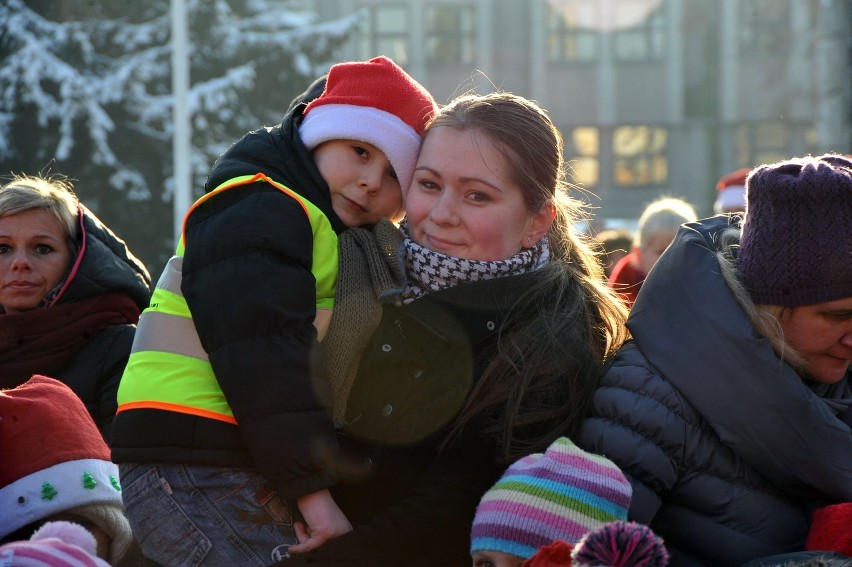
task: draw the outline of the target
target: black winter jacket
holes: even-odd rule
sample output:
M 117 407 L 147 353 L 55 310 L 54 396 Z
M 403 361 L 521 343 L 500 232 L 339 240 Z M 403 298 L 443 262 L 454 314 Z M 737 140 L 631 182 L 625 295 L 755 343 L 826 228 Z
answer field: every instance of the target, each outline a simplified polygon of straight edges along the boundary
M 497 480 L 508 465 L 500 460 L 496 439 L 472 424 L 442 449 L 450 424 L 496 348 L 497 332 L 510 307 L 538 275 L 534 273 L 473 283 L 431 293 L 404 306 L 384 305 L 382 319 L 362 358 L 347 407 L 347 425 L 339 438 L 344 455 L 338 467 L 339 484 L 331 489 L 333 497 L 354 526 L 354 531 L 324 544 L 314 552 L 293 556 L 280 565 L 349 566 L 469 566 L 469 536 L 475 510 L 481 497 Z
M 145 266 L 130 252 L 125 243 L 88 210 L 82 208 L 82 230 L 86 235 L 86 250 L 80 267 L 57 304 L 63 304 L 111 292 L 118 292 L 129 296 L 141 310 L 147 307 L 151 291 L 151 278 Z M 116 392 L 129 355 L 136 328 L 134 323 L 109 327 L 93 337 L 64 370 L 53 377 L 70 386 L 81 398 L 95 419 L 106 439 L 110 439 L 111 427 L 116 411 Z
M 827 504 L 852 501 L 852 432 L 838 416 L 852 401 L 848 376 L 832 387 L 804 382 L 794 370 L 775 355 L 768 340 L 757 333 L 722 278 L 715 254 L 719 232 L 729 224 L 727 217 L 721 216 L 685 225 L 646 279 L 627 324 L 635 340 L 625 345 L 607 371 L 594 400 L 594 415 L 584 423 L 578 442 L 586 449 L 607 456 L 624 470 L 634 487 L 630 519 L 649 524 L 664 540 L 673 557 L 669 565 L 734 566 L 758 557 L 803 549 L 813 509 Z

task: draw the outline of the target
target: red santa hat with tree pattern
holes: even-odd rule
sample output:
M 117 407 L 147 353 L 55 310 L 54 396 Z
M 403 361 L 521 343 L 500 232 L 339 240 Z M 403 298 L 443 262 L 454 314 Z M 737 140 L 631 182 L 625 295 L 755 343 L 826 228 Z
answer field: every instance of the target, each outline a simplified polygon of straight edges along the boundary
M 27 526 L 47 519 L 59 513 L 75 514 L 93 522 L 107 533 L 111 541 L 109 560 L 113 563 L 122 557 L 132 541 L 132 534 L 123 510 L 117 466 L 110 461 L 110 450 L 83 403 L 69 387 L 60 381 L 43 376 L 36 375 L 18 387 L 0 391 L 0 523 L 0 540 Z

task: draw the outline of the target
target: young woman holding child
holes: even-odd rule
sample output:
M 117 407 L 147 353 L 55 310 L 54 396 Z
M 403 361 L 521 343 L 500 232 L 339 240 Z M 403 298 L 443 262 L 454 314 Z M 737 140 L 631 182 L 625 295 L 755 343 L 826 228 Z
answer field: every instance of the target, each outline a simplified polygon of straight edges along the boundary
M 606 285 L 601 268 L 587 242 L 570 229 L 579 211 L 564 176 L 561 136 L 543 109 L 529 100 L 507 93 L 462 96 L 440 110 L 428 126 L 406 202 L 407 217 L 398 230 L 389 223 L 379 223 L 372 231 L 352 229 L 341 236 L 340 273 L 334 315 L 324 344 L 331 369 L 332 411 L 339 425 L 340 452 L 328 456 L 339 480 L 332 493 L 354 530 L 305 554 L 291 546 L 288 565 L 463 565 L 469 563 L 470 527 L 479 499 L 517 457 L 546 449 L 557 437 L 574 434 L 586 413 L 604 363 L 625 341 L 623 305 Z

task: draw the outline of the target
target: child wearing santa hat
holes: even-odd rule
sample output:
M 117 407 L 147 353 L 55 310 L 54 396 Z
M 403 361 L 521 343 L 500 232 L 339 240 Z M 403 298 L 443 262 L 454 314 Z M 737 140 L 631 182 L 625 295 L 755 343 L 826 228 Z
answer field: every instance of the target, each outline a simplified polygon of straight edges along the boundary
M 0 392 L 0 526 L 0 544 L 29 539 L 42 524 L 57 519 L 72 521 L 87 528 L 97 542 L 97 556 L 117 565 L 133 543 L 131 529 L 123 510 L 118 467 L 110 461 L 110 452 L 97 426 L 78 396 L 65 384 L 52 378 L 36 375 L 20 386 Z
M 336 480 L 327 460 L 336 448 L 335 424 L 317 347 L 327 329 L 334 302 L 338 268 L 338 236 L 344 229 L 402 217 L 404 194 L 411 182 L 424 127 L 438 107 L 431 94 L 386 56 L 369 60 L 339 63 L 292 103 L 281 125 L 250 132 L 220 156 L 206 182 L 206 193 L 188 210 L 175 256 L 170 259 L 140 320 L 129 360 L 118 391 L 118 409 L 112 436 L 113 459 L 121 465 L 126 510 L 146 556 L 165 565 L 192 555 L 209 565 L 271 564 L 300 540 L 305 551 L 352 528 L 327 491 Z

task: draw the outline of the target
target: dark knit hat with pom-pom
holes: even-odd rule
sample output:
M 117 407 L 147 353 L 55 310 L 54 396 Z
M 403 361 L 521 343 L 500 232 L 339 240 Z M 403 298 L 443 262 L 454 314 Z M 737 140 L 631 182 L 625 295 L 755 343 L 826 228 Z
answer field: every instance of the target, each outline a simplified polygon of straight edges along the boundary
M 615 521 L 603 525 L 585 536 L 572 551 L 573 566 L 638 567 L 664 567 L 668 564 L 669 556 L 662 539 L 647 526 L 633 522 Z
M 852 296 L 852 160 L 840 155 L 827 154 L 819 157 L 797 158 L 755 168 L 746 179 L 747 213 L 743 222 L 737 270 L 754 303 L 792 307 L 817 304 Z

